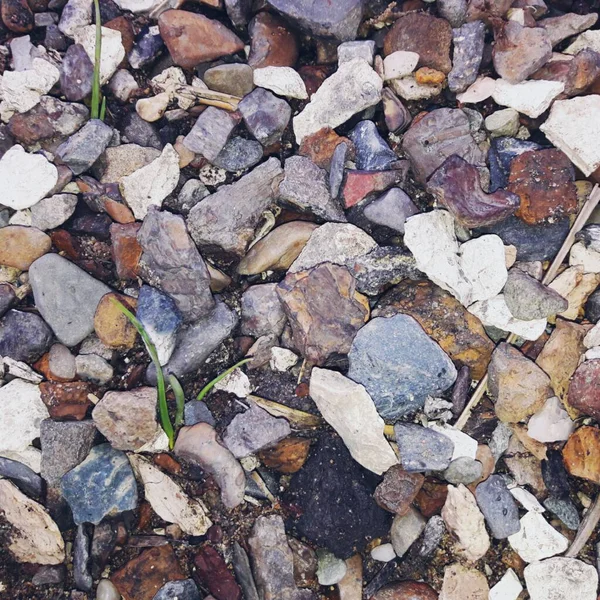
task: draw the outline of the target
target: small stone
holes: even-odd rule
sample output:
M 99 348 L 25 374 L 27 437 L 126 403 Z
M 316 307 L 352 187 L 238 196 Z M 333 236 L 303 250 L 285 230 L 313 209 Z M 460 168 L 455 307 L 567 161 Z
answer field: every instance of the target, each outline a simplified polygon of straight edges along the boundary
M 308 96 L 304 82 L 298 73 L 290 67 L 280 66 L 268 66 L 270 67 L 256 68 L 254 70 L 253 77 L 254 85 L 270 90 L 280 96 L 299 99 L 307 99 Z
M 472 459 L 476 458 L 479 447 L 475 439 L 461 431 L 447 424 L 441 425 L 434 422 L 430 422 L 428 427 L 450 439 L 454 446 L 452 457 L 452 461 L 462 457 L 468 457 Z
M 253 17 L 248 26 L 248 31 L 250 38 L 250 53 L 248 57 L 248 65 L 254 68 L 261 68 L 269 66 L 294 66 L 298 58 L 299 51 L 297 38 L 286 22 L 278 16 L 269 12 L 259 12 Z M 226 0 L 226 5 L 236 1 L 240 3 L 244 0 Z
M 129 320 L 121 311 L 117 303 L 125 305 L 128 310 L 132 309 L 131 299 L 112 293 L 104 296 L 100 301 L 96 310 L 94 318 L 94 329 L 96 334 L 103 344 L 111 348 L 124 349 L 129 349 L 133 347 L 137 336 L 137 331 L 133 325 Z
M 2 457 L 0 457 L 0 476 L 10 481 L 23 492 L 29 496 L 38 499 L 42 496 L 42 490 L 43 482 L 40 476 L 28 466 L 21 462 Z
M 373 223 L 390 228 L 402 234 L 404 233 L 404 224 L 407 218 L 419 212 L 418 209 L 407 194 L 400 188 L 392 188 L 367 205 L 363 212 L 364 216 Z
M 139 261 L 142 253 L 142 249 L 137 239 L 137 234 L 141 226 L 141 223 L 134 223 L 122 224 L 114 223 L 110 225 L 111 245 L 112 254 L 118 277 L 122 280 L 133 279 L 137 276 L 138 272 Z
M 27 270 L 36 259 L 50 251 L 52 244 L 51 238 L 35 227 L 28 227 L 17 225 L 8 225 L 10 226 L 0 228 L 0 264 L 17 268 L 21 270 Z
M 11 0 L 2 4 L 1 11 L 2 23 L 11 31 L 17 33 L 26 33 L 32 30 L 34 25 L 34 16 L 32 11 L 27 2 L 23 0 Z
M 186 459 L 196 464 L 213 476 L 221 491 L 221 499 L 226 508 L 232 509 L 244 502 L 245 484 L 245 476 L 242 468 L 234 456 L 219 440 L 213 427 L 207 423 L 199 423 L 191 427 L 185 427 L 180 430 L 174 449 L 176 456 Z
M 125 50 L 123 46 L 121 32 L 107 27 L 101 27 L 101 34 L 102 38 L 101 49 L 100 80 L 101 85 L 107 83 L 122 62 L 125 57 Z M 79 28 L 75 31 L 73 35 L 75 43 L 82 45 L 87 53 L 91 61 L 94 62 L 95 54 L 96 28 L 94 24 Z
M 42 396 L 42 400 L 46 405 L 50 414 L 53 419 L 74 419 L 79 421 L 85 418 L 87 411 L 91 404 L 88 396 L 92 391 L 91 386 L 84 382 L 43 382 L 39 385 Z M 76 373 L 76 361 L 72 354 L 69 366 L 69 374 L 75 379 Z M 61 345 L 55 344 L 51 351 L 56 347 Z
M 558 441 L 566 441 L 573 432 L 575 425 L 567 413 L 562 407 L 560 400 L 556 397 L 552 397 L 547 400 L 542 410 L 533 415 L 529 421 L 528 428 L 528 432 L 529 436 L 538 441 L 544 443 L 550 443 Z M 570 402 L 573 405 L 570 394 L 569 396 Z
M 398 159 L 397 155 L 393 152 L 379 134 L 376 126 L 374 122 L 365 120 L 358 123 L 358 125 L 350 132 L 349 137 L 355 146 L 356 158 L 356 168 L 361 170 L 376 171 L 384 171 L 393 168 Z
M 452 92 L 457 93 L 464 92 L 477 78 L 483 55 L 486 27 L 482 21 L 472 21 L 452 30 L 453 44 L 454 49 L 452 61 L 452 69 L 448 75 L 448 82 L 449 88 Z
M 318 565 L 317 574 L 318 581 L 320 585 L 325 586 L 335 585 L 342 580 L 346 573 L 347 568 L 345 562 L 337 557 L 332 553 L 327 550 L 319 549 L 317 552 Z
M 567 528 L 573 531 L 577 531 L 581 521 L 577 509 L 570 499 L 567 498 L 551 497 L 544 502 L 545 507 L 560 519 Z
M 125 454 L 112 448 L 109 443 L 93 447 L 87 458 L 63 477 L 61 484 L 62 494 L 70 506 L 73 513 L 73 517 L 76 524 L 87 522 L 97 524 L 106 516 L 113 516 L 128 510 L 134 510 L 137 505 L 137 488 L 132 470 Z
M 92 90 L 94 65 L 85 48 L 80 44 L 73 44 L 68 47 L 63 59 L 60 70 L 60 87 L 67 100 L 72 101 L 81 101 L 90 95 Z
M 78 200 L 77 196 L 73 194 L 57 194 L 46 198 L 42 199 L 31 208 L 32 227 L 45 231 L 59 227 L 69 219 L 75 211 Z
M 268 468 L 276 470 L 282 473 L 289 474 L 294 473 L 300 470 L 306 461 L 310 447 L 310 440 L 303 438 L 291 437 L 287 437 L 272 447 L 263 449 L 259 452 L 259 456 L 264 465 Z
M 385 586 L 372 596 L 372 600 L 437 600 L 438 596 L 436 592 L 431 587 L 425 583 L 413 581 L 401 581 L 403 582 L 393 583 Z
M 185 580 L 172 581 L 165 584 L 157 593 L 152 600 L 200 600 L 200 594 L 196 585 L 192 579 L 183 579 Z
M 375 193 L 387 190 L 392 186 L 404 184 L 406 178 L 408 165 L 406 161 L 402 161 L 397 164 L 401 168 L 385 171 L 363 171 L 355 170 L 347 171 L 342 193 L 344 205 L 347 209 L 358 204 Z
M 557 557 L 541 561 L 527 566 L 524 571 L 524 575 L 527 587 L 531 600 L 544 600 L 553 596 L 557 600 L 568 600 L 575 597 L 581 600 L 595 600 L 597 592 L 598 580 L 598 575 L 595 567 L 573 558 Z
M 352 60 L 356 58 L 362 58 L 372 65 L 376 49 L 376 43 L 372 40 L 357 40 L 353 41 L 344 42 L 337 47 L 338 59 L 338 64 Z
M 113 367 L 103 358 L 94 354 L 80 355 L 76 357 L 76 368 L 77 376 L 83 380 L 90 381 L 103 385 L 108 383 L 112 378 L 114 374 Z
M 454 443 L 446 436 L 431 429 L 415 424 L 398 422 L 393 426 L 403 468 L 409 472 L 442 471 L 448 467 L 452 459 L 454 450 Z
M 468 87 L 464 92 L 457 95 L 456 97 L 458 101 L 464 104 L 475 103 L 481 102 L 491 97 L 495 89 L 497 80 L 489 77 L 478 77 L 473 84 Z
M 394 465 L 386 471 L 383 481 L 377 487 L 375 491 L 374 498 L 378 505 L 391 512 L 402 516 L 408 512 L 410 506 L 417 496 L 425 480 L 422 475 L 405 471 L 400 465 Z
M 254 89 L 253 76 L 253 71 L 251 67 L 245 64 L 234 63 L 232 64 L 223 64 L 212 67 L 205 71 L 203 78 L 205 84 L 212 90 L 236 96 L 241 98 L 247 95 Z
M 110 580 L 106 579 L 101 579 L 97 586 L 96 595 L 96 600 L 121 600 L 120 596 L 121 596 L 117 589 Z
M 310 395 L 325 419 L 336 431 L 345 443 L 354 459 L 364 467 L 380 475 L 397 463 L 395 454 L 383 435 L 384 423 L 371 399 L 363 386 L 356 384 L 339 373 L 315 367 L 311 372 L 310 387 Z
M 525 516 L 520 519 L 521 527 L 520 531 L 510 536 L 508 539 L 511 546 L 525 562 L 535 562 L 561 553 L 565 551 L 569 545 L 569 540 L 553 528 L 544 518 L 541 514 L 534 512 L 528 512 Z
M 263 335 L 274 333 L 276 336 L 281 334 L 285 325 L 286 318 L 276 292 L 276 284 L 263 284 L 249 287 L 243 294 L 241 302 L 242 320 L 242 334 L 257 338 Z
M 396 558 L 396 554 L 391 543 L 386 544 L 381 544 L 377 546 L 371 550 L 371 556 L 375 561 L 387 563 L 395 559 Z
M 405 515 L 395 515 L 390 533 L 391 541 L 395 552 L 398 557 L 403 557 L 424 531 L 426 522 L 420 513 L 414 507 L 410 507 Z
M 489 588 L 485 575 L 476 569 L 465 567 L 457 563 L 452 565 L 445 567 L 442 588 L 440 593 L 439 600 L 485 600 L 489 592 Z
M 564 84 L 560 82 L 546 81 L 525 81 L 521 83 L 512 84 L 502 79 L 498 79 L 492 95 L 494 100 L 498 105 L 510 107 L 532 118 L 537 118 L 549 108 L 555 98 L 564 91 Z M 556 146 L 562 149 L 560 144 L 555 143 Z M 547 126 L 547 121 L 542 127 Z
M 214 161 L 223 149 L 238 121 L 231 116 L 228 112 L 214 107 L 208 107 L 198 118 L 192 129 L 184 139 L 183 143 L 190 150 L 196 153 L 202 154 L 208 161 Z
M 567 13 L 560 16 L 547 18 L 543 19 L 539 22 L 539 26 L 544 28 L 552 45 L 555 46 L 567 38 L 584 31 L 594 25 L 598 19 L 598 15 L 594 13 L 584 14 Z
M 385 122 L 390 132 L 397 134 L 402 133 L 410 124 L 412 117 L 408 110 L 401 101 L 390 88 L 385 88 L 382 92 L 382 97 Z
M 569 255 L 569 266 L 575 266 L 580 265 L 583 269 L 584 273 L 600 273 L 600 252 L 588 247 L 587 248 L 580 242 L 576 242 L 571 248 Z
M 411 74 L 415 69 L 419 61 L 419 53 L 407 51 L 399 50 L 389 54 L 384 58 L 383 63 L 384 72 L 386 81 L 405 77 Z
M 139 90 L 139 85 L 131 73 L 124 69 L 119 69 L 112 77 L 109 83 L 109 87 L 112 93 L 122 102 L 127 102 L 133 95 L 133 94 Z
M 516 135 L 519 129 L 520 124 L 519 119 L 519 113 L 515 110 L 511 108 L 496 111 L 485 118 L 485 127 L 490 133 L 490 137 L 501 137 L 505 136 L 512 137 Z
M 563 449 L 563 453 L 564 463 L 568 471 L 572 476 L 584 478 L 595 483 L 600 483 L 600 472 L 597 462 L 598 452 L 600 449 L 600 432 L 597 428 L 589 426 L 583 426 L 573 433 Z
M 254 166 L 263 158 L 263 150 L 262 146 L 259 142 L 238 137 L 234 137 L 227 142 L 216 158 L 212 161 L 215 166 L 222 168 L 230 172 L 235 172 L 244 170 Z
M 490 589 L 489 596 L 489 600 L 517 600 L 523 589 L 518 577 L 512 569 L 508 569 L 498 583 Z
M 487 480 L 479 484 L 476 489 L 475 496 L 479 507 L 482 512 L 494 538 L 499 539 L 504 539 L 518 532 L 521 526 L 519 519 L 518 509 L 514 499 L 507 487 L 501 475 L 491 475 Z
M 98 119 L 92 119 L 81 129 L 77 133 L 72 136 L 57 149 L 57 154 L 62 161 L 77 175 L 82 173 L 91 167 L 103 152 L 113 137 L 113 129 Z
M 239 104 L 238 108 L 248 131 L 264 146 L 269 146 L 280 139 L 288 125 L 292 112 L 288 103 L 264 88 L 257 88 L 245 97 Z
M 596 51 L 600 48 L 600 40 L 597 31 L 592 30 L 581 33 L 564 51 L 567 54 L 574 55 L 585 49 L 589 48 Z
M 462 456 L 452 461 L 448 467 L 443 473 L 443 478 L 450 483 L 456 485 L 461 484 L 468 485 L 481 478 L 483 471 L 483 467 L 481 462 L 466 456 Z
M 152 97 L 139 99 L 136 103 L 135 109 L 139 116 L 144 120 L 148 122 L 155 122 L 162 118 L 168 107 L 170 100 L 170 94 L 163 92 Z
M 395 93 L 403 99 L 409 101 L 429 100 L 438 96 L 442 93 L 442 88 L 441 84 L 433 85 L 423 84 L 418 82 L 415 76 L 411 75 L 400 79 L 395 79 L 391 81 L 391 85 Z

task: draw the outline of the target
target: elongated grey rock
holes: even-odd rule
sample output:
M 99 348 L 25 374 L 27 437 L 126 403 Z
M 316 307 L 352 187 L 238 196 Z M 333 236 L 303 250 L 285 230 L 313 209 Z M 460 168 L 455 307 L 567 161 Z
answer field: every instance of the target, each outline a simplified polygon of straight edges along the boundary
M 498 475 L 491 475 L 487 480 L 479 484 L 476 489 L 475 496 L 479 507 L 493 536 L 497 539 L 504 539 L 520 530 L 520 526 L 518 508 L 516 502 L 507 487 L 502 476 Z

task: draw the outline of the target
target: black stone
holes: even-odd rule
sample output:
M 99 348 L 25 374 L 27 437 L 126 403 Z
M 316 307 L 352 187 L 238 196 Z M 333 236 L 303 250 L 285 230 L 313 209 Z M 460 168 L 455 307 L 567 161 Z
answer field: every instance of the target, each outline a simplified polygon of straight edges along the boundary
M 362 551 L 370 540 L 389 534 L 392 515 L 376 505 L 372 495 L 380 479 L 356 463 L 339 437 L 324 436 L 317 443 L 304 466 L 292 479 L 284 500 L 298 516 L 288 524 L 299 534 L 318 546 L 327 548 L 340 558 L 347 558 L 358 551 Z
M 542 148 L 539 144 L 533 142 L 520 140 L 508 137 L 499 137 L 492 140 L 490 149 L 488 153 L 488 158 L 490 174 L 490 194 L 500 188 L 504 188 L 508 185 L 508 181 L 512 160 L 525 152 Z
M 593 293 L 591 294 L 587 301 L 585 305 L 585 315 L 586 319 L 593 323 L 597 323 L 600 319 L 600 289 L 598 289 Z
M 359 122 L 349 135 L 349 137 L 355 146 L 356 156 L 356 168 L 360 170 L 381 171 L 391 169 L 398 160 L 397 156 L 389 147 L 380 135 L 374 122 L 367 120 Z
M 73 233 L 93 236 L 100 240 L 106 241 L 110 239 L 110 227 L 113 222 L 111 218 L 105 214 L 93 214 L 75 218 L 71 229 Z
M 549 492 L 553 495 L 559 497 L 563 497 L 568 496 L 570 489 L 567 471 L 565 469 L 561 452 L 556 450 L 548 450 L 546 459 L 541 461 L 542 476 L 545 484 Z
M 91 549 L 90 566 L 92 575 L 94 579 L 98 579 L 103 571 L 111 554 L 116 546 L 118 538 L 118 531 L 116 523 L 106 520 L 95 527 L 91 544 Z
M 18 361 L 30 363 L 35 362 L 49 349 L 53 336 L 52 331 L 43 319 L 36 314 L 18 311 L 13 309 L 8 311 L 0 321 L 0 356 L 6 356 Z
M 30 468 L 24 464 L 20 462 L 6 458 L 0 456 L 0 477 L 11 480 L 23 493 L 35 499 L 39 499 L 42 495 L 43 483 L 42 478 Z
M 89 569 L 90 549 L 90 538 L 89 527 L 85 524 L 80 524 L 77 528 L 77 530 L 73 546 L 73 575 L 76 588 L 83 591 L 91 591 L 93 584 L 92 576 Z

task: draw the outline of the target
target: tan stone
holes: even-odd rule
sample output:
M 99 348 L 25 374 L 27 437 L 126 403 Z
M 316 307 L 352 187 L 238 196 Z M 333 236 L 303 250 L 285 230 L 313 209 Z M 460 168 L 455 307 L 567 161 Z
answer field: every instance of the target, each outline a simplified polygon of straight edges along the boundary
M 600 431 L 597 427 L 585 426 L 580 428 L 572 434 L 567 443 L 563 449 L 563 459 L 568 472 L 575 477 L 580 477 L 586 479 L 600 485 Z
M 50 251 L 52 244 L 51 238 L 39 229 L 32 227 L 17 225 L 10 225 L 5 227 L 0 228 L 0 265 L 16 268 L 22 270 L 27 270 L 35 260 Z
M 483 573 L 475 569 L 465 567 L 457 563 L 445 568 L 444 577 L 441 591 L 439 596 L 439 600 L 488 600 L 489 588 L 486 578 Z
M 135 344 L 137 333 L 136 329 L 115 303 L 115 300 L 122 304 L 132 312 L 137 304 L 136 298 L 125 297 L 115 293 L 109 293 L 102 297 L 95 312 L 94 321 L 94 329 L 99 339 L 108 347 L 120 349 L 129 349 Z

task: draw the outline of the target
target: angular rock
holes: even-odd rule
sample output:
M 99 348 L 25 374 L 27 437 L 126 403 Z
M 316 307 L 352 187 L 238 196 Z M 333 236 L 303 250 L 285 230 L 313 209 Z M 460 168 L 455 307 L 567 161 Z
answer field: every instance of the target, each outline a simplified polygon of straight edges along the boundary
M 101 34 L 102 38 L 101 49 L 100 74 L 100 81 L 101 85 L 107 83 L 122 62 L 125 57 L 125 49 L 123 45 L 121 32 L 107 27 L 101 27 Z M 79 28 L 75 31 L 73 35 L 75 43 L 82 45 L 86 51 L 91 61 L 94 62 L 95 58 L 96 30 L 95 24 Z
M 42 356 L 49 349 L 53 336 L 52 331 L 43 319 L 33 313 L 19 311 L 11 309 L 0 320 L 0 356 L 9 357 L 17 361 L 33 362 Z
M 497 584 L 490 589 L 489 600 L 517 600 L 523 589 L 523 588 L 518 577 L 515 573 L 512 568 L 509 568 Z
M 563 409 L 560 400 L 556 397 L 547 399 L 543 409 L 531 417 L 528 424 L 528 435 L 532 438 L 543 443 L 550 443 L 558 441 L 566 441 L 574 430 L 575 425 L 569 416 L 567 412 Z
M 292 113 L 291 108 L 286 101 L 276 96 L 266 89 L 257 88 L 239 103 L 239 111 L 249 132 L 264 146 L 270 146 L 281 138 L 289 122 Z
M 532 118 L 537 118 L 548 109 L 556 97 L 564 91 L 564 84 L 560 82 L 546 81 L 526 81 L 516 84 L 512 84 L 502 79 L 498 79 L 492 95 L 493 100 L 500 106 L 508 106 Z M 560 145 L 555 144 L 560 148 Z
M 518 532 L 521 526 L 519 521 L 518 508 L 501 475 L 491 475 L 487 480 L 479 484 L 476 489 L 475 496 L 479 507 L 482 512 L 494 538 L 499 539 L 504 539 Z
M 137 234 L 141 226 L 141 223 L 132 223 L 122 224 L 114 223 L 110 225 L 111 246 L 112 254 L 115 265 L 118 278 L 122 280 L 133 279 L 137 276 L 139 267 L 139 261 L 142 253 L 142 249 L 137 239 Z
M 395 185 L 403 185 L 406 180 L 408 165 L 407 161 L 399 161 L 397 169 L 385 171 L 367 171 L 351 170 L 347 171 L 342 191 L 344 206 L 347 208 L 354 206 L 366 199 L 374 193 L 384 191 Z
M 563 449 L 563 455 L 564 463 L 568 472 L 573 476 L 589 480 L 597 484 L 600 483 L 600 469 L 598 463 L 598 459 L 600 447 L 600 430 L 594 427 L 588 426 L 583 426 L 576 430 L 571 436 Z
M 486 117 L 485 122 L 485 127 L 490 133 L 490 137 L 502 137 L 506 136 L 511 137 L 517 135 L 520 126 L 519 113 L 515 110 L 511 108 L 506 108 L 508 109 L 499 110 Z
M 57 149 L 57 156 L 77 175 L 82 173 L 90 168 L 96 161 L 104 151 L 113 137 L 113 129 L 98 119 L 91 119 L 86 125 L 73 135 Z
M 32 11 L 27 2 L 23 0 L 11 0 L 2 4 L 1 11 L 1 16 L 3 24 L 11 31 L 17 33 L 26 33 L 32 30 L 34 26 L 34 16 Z
M 291 474 L 300 470 L 306 461 L 310 447 L 310 440 L 304 438 L 292 437 L 291 436 L 282 440 L 272 448 L 267 448 L 260 451 L 259 456 L 262 463 L 268 468 L 287 474 Z
M 378 505 L 390 512 L 397 514 L 401 516 L 407 513 L 412 503 L 416 498 L 425 480 L 422 475 L 405 471 L 400 465 L 394 465 L 386 471 L 383 481 L 377 486 L 374 494 L 374 498 Z
M 424 531 L 426 522 L 420 513 L 414 507 L 410 507 L 406 514 L 402 516 L 398 515 L 395 516 L 390 533 L 391 540 L 395 554 L 399 557 L 404 556 Z
M 121 304 L 131 311 L 134 300 L 130 298 L 111 293 L 104 296 L 98 305 L 94 319 L 94 327 L 96 334 L 102 343 L 110 348 L 125 349 L 131 349 L 135 343 L 137 332 L 134 326 L 129 320 L 121 311 L 117 302 Z
M 544 506 L 551 512 L 560 519 L 567 528 L 573 531 L 577 531 L 580 525 L 581 521 L 578 510 L 569 498 L 550 497 L 544 502 Z
M 10 481 L 24 493 L 37 500 L 41 497 L 43 486 L 42 478 L 38 474 L 25 464 L 16 460 L 0 457 L 0 476 Z
M 280 66 L 271 66 L 254 69 L 254 84 L 259 87 L 265 88 L 280 96 L 299 99 L 307 99 L 308 96 L 304 82 L 298 73 L 290 67 Z
M 237 125 L 238 121 L 230 113 L 210 105 L 198 118 L 192 129 L 184 139 L 183 143 L 188 149 L 205 157 L 208 161 L 213 162 L 224 148 L 232 132 Z
M 257 338 L 263 335 L 267 335 L 273 332 L 276 336 L 281 334 L 285 325 L 286 318 L 276 292 L 276 284 L 264 284 L 249 287 L 243 294 L 241 303 L 242 317 L 242 334 Z
M 230 172 L 235 172 L 244 170 L 254 166 L 263 158 L 263 150 L 262 146 L 259 142 L 238 137 L 234 137 L 229 140 L 218 155 L 212 162 L 216 166 L 224 169 Z
M 552 595 L 558 600 L 567 600 L 574 597 L 584 600 L 594 600 L 597 594 L 598 574 L 594 567 L 583 562 L 573 558 L 555 557 L 529 565 L 524 569 L 524 575 L 527 587 L 531 600 L 544 600 Z
M 439 600 L 483 600 L 488 596 L 489 588 L 485 575 L 476 569 L 465 567 L 458 563 L 445 567 L 443 582 L 439 598 Z
M 455 485 L 461 484 L 465 485 L 469 485 L 481 479 L 483 475 L 483 466 L 481 462 L 466 456 L 462 456 L 453 460 L 443 474 L 443 478 L 448 482 Z
M 404 233 L 404 224 L 407 218 L 418 213 L 418 209 L 407 194 L 400 188 L 392 188 L 368 204 L 364 209 L 363 213 L 366 218 L 374 224 L 387 227 L 396 231 L 402 234 Z
M 319 584 L 323 586 L 329 586 L 337 584 L 338 582 L 342 580 L 346 573 L 346 565 L 345 561 L 338 558 L 332 553 L 327 550 L 319 549 L 316 553 L 318 561 L 318 568 L 316 573 Z
M 296 36 L 284 20 L 277 16 L 268 12 L 260 12 L 253 17 L 248 26 L 248 31 L 250 38 L 250 53 L 248 57 L 248 64 L 254 68 L 261 68 L 269 66 L 294 66 L 298 58 L 299 51 Z M 226 0 L 226 5 L 232 2 L 242 2 L 246 0 Z
M 157 593 L 152 600 L 200 600 L 200 594 L 196 585 L 192 579 L 183 579 L 185 580 L 172 581 L 165 584 Z
M 534 512 L 528 512 L 525 516 L 521 518 L 521 530 L 508 538 L 510 545 L 525 562 L 535 562 L 561 553 L 565 551 L 569 545 L 569 540 L 553 528 L 544 518 L 541 514 Z
M 394 426 L 395 435 L 403 468 L 409 472 L 442 471 L 448 467 L 452 459 L 454 451 L 454 443 L 446 436 L 429 428 L 414 424 L 397 422 Z
M 208 589 L 214 596 L 215 600 L 242 600 L 241 590 L 220 554 L 212 546 L 203 546 L 194 559 L 196 578 L 201 586 Z
M 450 91 L 455 93 L 464 92 L 470 85 L 474 83 L 477 77 L 483 56 L 486 27 L 482 21 L 472 21 L 452 30 L 453 44 L 453 58 L 452 69 L 448 75 L 448 83 Z
M 93 73 L 94 67 L 84 47 L 80 44 L 74 44 L 69 46 L 64 56 L 60 71 L 60 82 L 61 90 L 67 100 L 76 102 L 84 99 L 91 94 L 93 82 Z
M 392 151 L 380 135 L 374 122 L 366 120 L 360 122 L 349 134 L 350 140 L 354 143 L 356 155 L 356 168 L 360 170 L 377 171 L 384 171 L 393 168 L 398 159 L 397 155 Z
M 72 194 L 57 194 L 41 200 L 31 208 L 32 226 L 44 231 L 57 228 L 68 220 L 74 213 L 77 205 L 78 199 L 76 195 Z
M 544 28 L 547 34 L 549 40 L 553 47 L 569 37 L 585 31 L 594 25 L 598 19 L 598 15 L 594 13 L 585 14 L 567 13 L 560 16 L 552 17 L 543 19 L 539 22 L 539 26 Z

